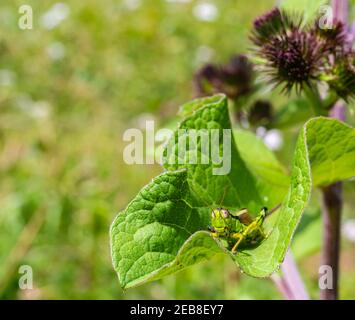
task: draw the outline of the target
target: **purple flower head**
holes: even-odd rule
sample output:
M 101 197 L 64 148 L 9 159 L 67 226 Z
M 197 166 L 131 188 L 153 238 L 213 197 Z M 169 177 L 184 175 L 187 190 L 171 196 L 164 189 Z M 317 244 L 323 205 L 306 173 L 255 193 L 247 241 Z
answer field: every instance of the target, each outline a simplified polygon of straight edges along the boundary
M 265 100 L 258 100 L 256 101 L 255 101 L 251 108 L 249 112 L 248 119 L 250 124 L 254 126 L 266 125 L 270 123 L 271 120 L 272 122 L 273 116 L 273 108 L 270 102 Z
M 260 67 L 267 74 L 270 81 L 279 85 L 283 85 L 285 90 L 289 92 L 294 86 L 299 93 L 305 84 L 309 85 L 311 80 L 316 78 L 321 68 L 322 58 L 322 52 L 320 52 L 320 46 L 315 36 L 299 30 L 294 30 L 283 37 L 274 37 L 266 44 L 260 48 L 259 54 L 265 58 L 266 58 L 266 63 Z
M 202 96 L 206 94 L 211 94 L 216 93 L 215 88 L 220 86 L 220 78 L 221 78 L 219 69 L 216 65 L 212 64 L 205 64 L 196 74 L 194 80 L 194 82 L 196 90 L 200 96 Z
M 331 73 L 332 79 L 328 83 L 331 89 L 332 89 L 341 97 L 346 101 L 350 99 L 355 99 L 355 52 L 347 52 L 344 56 L 337 60 L 332 70 L 332 75 Z
M 276 8 L 268 13 L 256 19 L 254 23 L 251 39 L 255 45 L 254 54 L 259 57 L 261 62 L 258 68 L 266 76 L 266 80 L 276 85 L 281 85 L 284 91 L 290 92 L 294 87 L 299 94 L 305 86 L 312 86 L 313 81 L 326 79 L 325 75 L 333 74 L 327 79 L 347 79 L 343 82 L 344 86 L 352 84 L 350 68 L 345 64 L 344 56 L 349 54 L 349 49 L 347 45 L 345 26 L 340 22 L 334 21 L 332 29 L 321 29 L 318 24 L 319 19 L 312 26 L 303 26 L 302 17 L 290 15 Z M 337 76 L 334 76 L 333 68 L 337 68 Z M 348 90 L 341 90 L 348 93 Z
M 292 19 L 285 11 L 281 11 L 279 8 L 275 8 L 270 11 L 256 19 L 253 24 L 253 29 L 251 37 L 252 41 L 257 45 L 261 45 L 266 43 L 269 41 L 270 37 L 277 36 L 287 35 L 288 32 L 300 27 L 299 26 L 302 24 L 302 18 L 300 17 Z
M 335 52 L 341 50 L 342 50 L 346 47 L 347 37 L 347 31 L 344 24 L 340 21 L 338 22 L 334 21 L 332 28 L 321 28 L 317 21 L 313 28 L 310 32 L 315 34 L 319 37 L 319 41 L 324 41 L 324 50 L 331 52 Z
M 201 95 L 207 95 L 221 92 L 226 94 L 229 98 L 234 99 L 247 94 L 251 92 L 252 88 L 253 74 L 253 67 L 246 57 L 242 55 L 237 55 L 232 57 L 230 61 L 227 64 L 220 66 L 212 64 L 207 64 L 200 69 L 195 76 L 195 86 L 200 96 Z

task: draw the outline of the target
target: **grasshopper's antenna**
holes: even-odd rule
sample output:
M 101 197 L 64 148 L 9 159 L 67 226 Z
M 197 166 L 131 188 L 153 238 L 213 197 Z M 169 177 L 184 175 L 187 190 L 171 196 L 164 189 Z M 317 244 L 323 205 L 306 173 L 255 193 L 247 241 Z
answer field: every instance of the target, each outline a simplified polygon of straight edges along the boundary
M 229 190 L 230 186 L 231 185 L 229 185 L 225 187 L 223 195 L 221 200 L 219 204 L 219 206 L 220 208 L 224 200 L 228 190 Z
M 269 211 L 267 211 L 266 217 L 269 216 L 275 212 L 281 207 L 281 203 L 279 204 L 273 208 Z
M 213 209 L 206 201 L 203 197 L 199 196 L 197 192 L 196 192 L 192 186 L 191 185 L 190 189 L 194 194 L 197 200 L 198 199 L 202 200 L 203 203 L 204 201 L 205 206 L 209 208 L 212 212 Z

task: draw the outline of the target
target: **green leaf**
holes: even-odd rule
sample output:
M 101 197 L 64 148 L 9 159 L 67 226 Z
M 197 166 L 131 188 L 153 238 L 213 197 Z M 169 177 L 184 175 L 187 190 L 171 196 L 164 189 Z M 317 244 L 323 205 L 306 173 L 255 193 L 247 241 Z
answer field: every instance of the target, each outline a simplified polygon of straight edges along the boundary
M 226 97 L 223 95 L 214 95 L 216 96 L 201 99 L 197 99 L 181 107 L 182 112 L 189 115 L 180 124 L 169 144 L 165 151 L 165 160 L 164 167 L 168 170 L 175 170 L 186 168 L 188 173 L 187 178 L 190 187 L 196 195 L 198 194 L 200 201 L 206 205 L 220 205 L 222 201 L 225 206 L 235 208 L 248 207 L 253 212 L 257 212 L 264 205 L 275 205 L 275 203 L 270 203 L 269 194 L 261 194 L 257 188 L 258 181 L 248 169 L 237 149 L 231 129 Z M 228 174 L 218 175 L 213 171 L 224 166 L 211 163 L 210 158 L 208 164 L 201 164 L 204 156 L 206 156 L 201 146 L 203 139 L 199 139 L 194 143 L 188 134 L 182 136 L 181 132 L 186 129 L 189 134 L 193 130 L 207 130 L 208 137 L 211 137 L 211 130 L 219 129 L 218 141 L 212 141 L 208 144 L 210 152 L 216 145 L 220 155 L 225 154 L 227 161 L 231 162 Z M 230 150 L 224 150 L 223 145 L 223 130 L 230 134 Z M 179 156 L 179 146 L 186 144 L 191 146 L 191 150 Z M 189 164 L 189 160 L 193 158 L 197 149 L 197 164 Z
M 314 186 L 323 186 L 331 184 L 335 182 L 352 178 L 355 174 L 355 130 L 351 127 L 339 121 L 327 118 L 319 118 L 309 121 L 306 130 L 309 149 L 309 158 L 312 165 L 312 178 Z
M 256 187 L 259 193 L 263 195 L 264 205 L 270 208 L 282 202 L 282 201 L 288 190 L 290 179 L 286 169 L 277 159 L 274 153 L 268 149 L 262 140 L 253 133 L 245 130 L 237 129 L 239 130 L 234 130 L 235 141 L 239 152 L 249 170 L 255 178 L 256 182 Z
M 209 223 L 209 208 L 192 207 L 196 201 L 189 191 L 187 184 L 187 174 L 186 170 L 167 172 L 155 178 L 152 182 L 142 189 L 136 197 L 128 206 L 125 211 L 117 215 L 111 227 L 111 241 L 113 265 L 118 274 L 121 285 L 125 288 L 131 287 L 149 280 L 153 280 L 172 273 L 222 252 L 215 241 L 211 238 L 208 232 L 200 230 L 206 230 Z
M 177 159 L 186 161 L 190 159 L 192 150 L 169 162 L 179 151 L 175 149 L 184 139 L 190 144 L 190 137 L 186 134 L 178 135 L 178 130 L 171 141 L 172 153 L 167 152 L 165 166 L 168 171 L 157 177 L 140 192 L 124 211 L 118 214 L 111 227 L 111 248 L 114 267 L 118 274 L 121 285 L 126 288 L 157 279 L 209 258 L 218 253 L 228 253 L 245 273 L 257 277 L 266 277 L 275 271 L 283 260 L 311 192 L 311 163 L 315 180 L 318 184 L 349 178 L 355 174 L 354 158 L 355 142 L 353 129 L 334 119 L 316 118 L 306 123 L 299 136 L 292 166 L 291 180 L 286 174 L 284 169 L 273 155 L 257 137 L 247 132 L 236 130 L 231 138 L 231 171 L 226 175 L 212 175 L 215 164 L 190 164 L 178 163 Z M 241 250 L 235 255 L 230 254 L 219 241 L 212 238 L 207 230 L 210 220 L 210 206 L 221 205 L 230 208 L 246 207 L 255 213 L 266 203 L 274 205 L 283 198 L 282 208 L 267 221 L 266 230 L 271 232 L 268 238 L 258 246 Z M 231 129 L 226 98 L 220 94 L 211 98 L 196 100 L 189 104 L 187 116 L 180 124 L 179 129 L 205 129 L 209 132 L 213 129 Z M 193 146 L 198 150 L 198 160 L 202 157 L 201 140 Z M 333 168 L 329 176 L 323 176 L 323 166 Z M 322 153 L 324 147 L 329 157 L 318 157 L 318 152 Z M 219 152 L 224 150 L 220 139 Z
M 355 174 L 355 130 L 343 123 L 337 120 L 328 118 L 319 117 L 310 120 L 305 124 L 300 133 L 296 147 L 292 168 L 291 183 L 289 191 L 278 214 L 278 218 L 269 237 L 256 248 L 252 249 L 247 249 L 235 257 L 242 270 L 251 275 L 258 277 L 265 277 L 273 273 L 279 266 L 282 262 L 289 246 L 295 230 L 310 196 L 312 183 L 311 172 L 311 165 L 316 186 L 325 182 L 332 183 L 344 179 L 352 178 Z M 323 168 L 325 167 L 331 170 L 327 176 Z M 318 156 L 319 151 L 323 156 Z M 325 149 L 327 157 L 324 156 Z
M 310 210 L 307 208 L 298 227 L 292 242 L 292 253 L 296 260 L 299 260 L 312 254 L 318 251 L 321 247 L 321 227 L 322 221 L 319 209 L 314 210 Z

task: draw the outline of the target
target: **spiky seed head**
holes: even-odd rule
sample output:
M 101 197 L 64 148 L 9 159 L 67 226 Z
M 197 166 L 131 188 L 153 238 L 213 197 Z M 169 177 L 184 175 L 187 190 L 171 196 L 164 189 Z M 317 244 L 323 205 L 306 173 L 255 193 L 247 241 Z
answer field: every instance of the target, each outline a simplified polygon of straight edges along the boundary
M 234 55 L 227 64 L 220 66 L 212 64 L 208 64 L 204 66 L 196 73 L 194 83 L 195 81 L 195 86 L 199 95 L 206 95 L 219 92 L 225 93 L 229 98 L 234 99 L 243 95 L 247 95 L 251 91 L 253 76 L 253 67 L 247 58 L 243 55 Z
M 237 98 L 241 96 L 246 95 L 252 90 L 253 72 L 253 68 L 247 57 L 243 55 L 236 55 L 231 58 L 229 62 L 221 67 L 221 74 L 223 87 L 220 88 L 226 95 L 233 99 Z
M 268 42 L 271 37 L 285 35 L 289 32 L 299 27 L 302 23 L 302 17 L 298 16 L 291 17 L 287 12 L 276 7 L 270 11 L 259 17 L 254 20 L 252 33 L 251 40 L 257 45 L 262 45 Z
M 284 90 L 289 93 L 294 86 L 299 93 L 305 85 L 309 85 L 311 80 L 317 77 L 321 70 L 323 56 L 322 53 L 322 43 L 316 33 L 309 32 L 301 27 L 302 23 L 302 17 L 298 16 L 292 16 L 276 8 L 255 21 L 251 38 L 255 46 L 255 54 L 260 57 L 266 63 L 259 65 L 259 70 L 267 76 L 267 80 L 277 85 L 282 85 Z
M 334 21 L 331 28 L 322 28 L 319 26 L 318 19 L 314 26 L 310 31 L 311 33 L 315 33 L 321 41 L 324 41 L 324 51 L 328 51 L 333 52 L 337 50 L 342 49 L 346 44 L 346 29 L 344 23 L 340 21 Z
M 258 57 L 259 64 L 258 69 L 266 76 L 266 80 L 277 85 L 282 85 L 284 91 L 290 92 L 294 87 L 299 94 L 305 86 L 313 87 L 313 80 L 321 81 L 325 80 L 336 93 L 345 99 L 354 96 L 354 55 L 350 44 L 347 38 L 346 28 L 342 22 L 333 21 L 333 27 L 329 29 L 321 28 L 318 23 L 319 19 L 312 25 L 304 25 L 301 17 L 288 14 L 280 9 L 275 8 L 254 21 L 251 39 L 255 45 L 254 52 Z
M 249 123 L 254 126 L 267 124 L 272 120 L 273 116 L 273 110 L 272 106 L 270 102 L 265 100 L 258 100 L 256 101 L 255 101 L 250 110 L 248 116 Z
M 216 93 L 216 88 L 220 86 L 220 79 L 221 77 L 219 68 L 216 65 L 212 64 L 206 64 L 196 73 L 194 79 L 194 83 L 197 93 L 201 96 Z
M 332 89 L 341 97 L 346 101 L 350 99 L 355 99 L 355 52 L 349 52 L 341 58 L 337 59 L 336 63 L 332 69 L 332 78 L 328 83 L 331 89 Z
M 260 54 L 267 58 L 267 63 L 262 67 L 272 82 L 278 85 L 283 85 L 283 89 L 288 92 L 294 87 L 295 87 L 298 92 L 307 84 L 318 75 L 321 70 L 322 56 L 319 50 L 317 39 L 313 36 L 303 31 L 295 30 L 285 37 L 280 38 L 276 37 L 270 40 L 271 41 L 260 49 Z

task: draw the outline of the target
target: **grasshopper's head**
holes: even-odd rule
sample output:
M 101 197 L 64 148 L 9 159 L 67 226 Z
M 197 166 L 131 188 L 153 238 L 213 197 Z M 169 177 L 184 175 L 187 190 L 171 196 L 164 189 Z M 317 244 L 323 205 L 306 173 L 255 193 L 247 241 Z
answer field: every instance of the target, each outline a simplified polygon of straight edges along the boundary
M 227 226 L 228 229 L 232 218 L 230 213 L 227 209 L 221 208 L 216 208 L 218 209 L 213 209 L 211 215 L 212 225 L 213 229 L 217 232 L 223 232 Z

